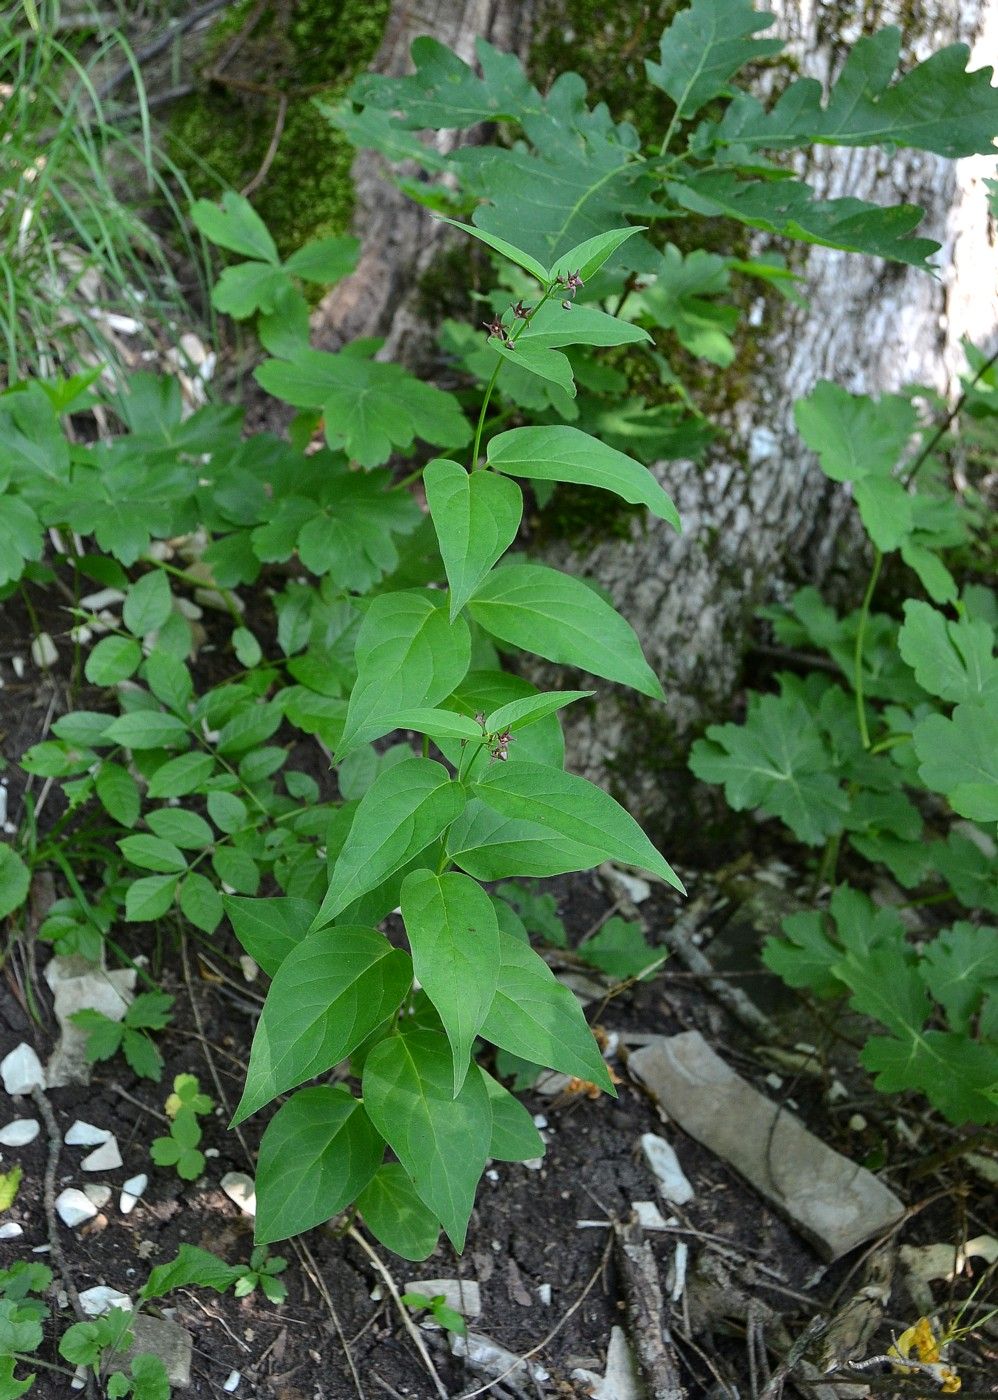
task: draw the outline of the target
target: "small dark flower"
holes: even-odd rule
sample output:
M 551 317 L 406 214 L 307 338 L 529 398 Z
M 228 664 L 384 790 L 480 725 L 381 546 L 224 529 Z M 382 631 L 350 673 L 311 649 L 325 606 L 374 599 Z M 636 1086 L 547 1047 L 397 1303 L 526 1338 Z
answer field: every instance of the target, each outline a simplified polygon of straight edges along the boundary
M 485 720 L 486 717 L 484 711 L 479 711 L 475 716 L 475 722 L 484 728 Z
M 504 343 L 506 348 L 510 350 L 515 349 L 515 341 L 507 336 Z
M 490 321 L 481 323 L 486 329 L 489 336 L 499 339 L 505 339 L 505 329 L 501 317 L 497 314 Z
M 564 284 L 574 297 L 575 292 L 584 285 L 583 281 L 578 271 L 568 275 Z
M 514 316 L 519 319 L 525 319 L 531 314 L 532 308 L 523 304 L 522 300 L 518 300 L 516 304 L 511 308 Z

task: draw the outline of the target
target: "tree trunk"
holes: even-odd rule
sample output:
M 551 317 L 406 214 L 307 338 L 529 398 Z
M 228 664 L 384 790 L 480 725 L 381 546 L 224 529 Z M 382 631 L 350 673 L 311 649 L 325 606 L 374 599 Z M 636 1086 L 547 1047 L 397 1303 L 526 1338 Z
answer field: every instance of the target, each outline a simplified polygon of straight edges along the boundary
M 767 323 L 756 331 L 752 363 L 742 397 L 719 415 L 728 434 L 703 463 L 669 462 L 654 469 L 682 512 L 682 537 L 655 519 L 636 527 L 630 540 L 610 539 L 578 551 L 565 543 L 549 550 L 551 563 L 598 580 L 635 627 L 668 695 L 664 707 L 602 685 L 596 711 L 567 711 L 571 766 L 614 787 L 647 820 L 663 816 L 690 779 L 684 766 L 690 740 L 706 721 L 724 713 L 738 684 L 757 606 L 808 580 L 820 585 L 856 571 L 861 543 L 852 528 L 847 488 L 830 485 L 796 435 L 791 408 L 822 377 L 854 390 L 878 393 L 918 381 L 951 395 L 962 363 L 961 336 L 982 344 L 995 332 L 994 255 L 983 182 L 987 158 L 954 163 L 923 153 L 818 147 L 799 170 L 823 198 L 847 194 L 887 204 L 915 202 L 927 212 L 921 231 L 941 242 L 938 280 L 911 268 L 821 248 L 797 250 L 807 307 L 767 305 Z M 341 336 L 388 332 L 395 347 L 402 347 L 414 324 L 402 294 L 435 250 L 428 217 L 380 181 L 374 157 L 361 156 L 356 163 L 365 254 L 355 283 L 333 293 L 323 310 L 326 344 L 332 325 Z M 998 51 L 998 0 L 886 0 L 863 8 L 863 26 L 902 23 L 909 62 L 958 39 L 976 46 L 971 67 L 979 67 Z M 860 30 L 853 5 L 831 6 L 818 0 L 776 0 L 777 27 L 799 72 L 828 83 Z M 515 0 L 447 5 L 416 15 L 400 0 L 380 61 L 383 71 L 398 71 L 410 38 L 423 28 L 468 54 L 468 39 L 489 29 L 468 25 L 471 12 L 487 11 L 492 35 L 509 34 L 511 47 L 523 46 L 529 22 Z

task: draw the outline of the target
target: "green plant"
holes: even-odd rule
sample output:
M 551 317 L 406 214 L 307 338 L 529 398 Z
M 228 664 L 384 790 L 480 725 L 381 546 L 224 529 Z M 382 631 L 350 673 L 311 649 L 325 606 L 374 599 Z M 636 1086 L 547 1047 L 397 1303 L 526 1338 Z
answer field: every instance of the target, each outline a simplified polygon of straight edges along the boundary
M 214 1106 L 212 1100 L 201 1092 L 197 1077 L 184 1073 L 175 1076 L 173 1091 L 166 1100 L 165 1110 L 170 1122 L 168 1135 L 153 1139 L 149 1153 L 157 1166 L 173 1166 L 183 1180 L 195 1180 L 205 1168 L 205 1157 L 198 1148 L 203 1133 L 197 1118 L 209 1114 Z
M 91 1063 L 110 1059 L 120 1051 L 135 1074 L 158 1082 L 162 1077 L 163 1059 L 148 1032 L 163 1029 L 168 1025 L 174 997 L 161 992 L 140 993 L 128 1006 L 121 1021 L 115 1021 L 98 1010 L 84 1009 L 71 1015 L 72 1022 L 87 1033 L 86 1058 Z
M 287 1286 L 277 1276 L 287 1268 L 287 1260 L 281 1256 L 270 1255 L 266 1246 L 260 1245 L 253 1249 L 249 1265 L 243 1267 L 244 1271 L 234 1283 L 234 1293 L 237 1298 L 247 1296 L 259 1287 L 269 1301 L 277 1305 L 283 1303 L 287 1295 Z
M 969 537 L 961 509 L 932 466 L 942 433 L 919 420 L 910 396 L 888 395 L 876 400 L 823 383 L 797 405 L 797 425 L 831 480 L 851 482 L 860 520 L 873 545 L 873 566 L 860 609 L 841 617 L 810 588 L 799 591 L 786 607 L 765 610 L 780 643 L 825 654 L 834 667 L 805 675 L 780 674 L 778 694 L 751 694 L 745 723 L 712 726 L 694 747 L 690 767 L 705 781 L 723 783 L 728 803 L 779 818 L 798 840 L 823 849 L 818 881 L 834 881 L 844 841 L 853 855 L 884 867 L 919 900 L 955 902 L 979 914 L 998 912 L 998 868 L 992 836 L 998 816 L 998 664 L 994 651 L 998 607 L 993 593 L 977 584 L 959 593 L 945 556 Z M 840 884 L 826 914 L 816 910 L 784 920 L 784 940 L 768 939 L 762 960 L 793 986 L 809 988 L 821 997 L 849 996 L 852 1007 L 877 1021 L 888 1033 L 868 1040 L 861 1057 L 882 1091 L 920 1090 L 954 1123 L 998 1120 L 998 929 L 962 920 L 917 945 L 897 911 L 875 908 L 862 893 Z M 933 601 L 907 598 L 900 617 L 871 610 L 884 559 L 896 552 Z M 994 414 L 993 404 L 977 402 L 978 414 Z
M 130 1310 L 112 1308 L 105 1314 L 91 1321 L 79 1322 L 68 1328 L 59 1341 L 59 1355 L 72 1364 L 90 1369 L 97 1380 L 103 1380 L 108 1400 L 129 1396 L 134 1400 L 170 1400 L 170 1385 L 162 1359 L 149 1353 L 140 1353 L 131 1359 L 128 1372 L 114 1369 L 115 1360 L 133 1345 L 134 1336 L 130 1329 L 134 1317 Z
M 23 1378 L 15 1377 L 14 1372 L 18 1363 L 35 1363 L 33 1353 L 40 1347 L 43 1337 L 42 1323 L 49 1311 L 40 1296 L 48 1290 L 52 1280 L 52 1271 L 46 1266 L 35 1262 L 17 1261 L 8 1269 L 0 1270 L 0 1393 L 12 1400 L 28 1391 L 36 1378 L 35 1372 Z
M 402 1303 L 416 1311 L 428 1311 L 436 1323 L 445 1330 L 464 1337 L 467 1332 L 467 1326 L 464 1318 L 460 1313 L 448 1305 L 444 1294 L 429 1296 L 416 1291 L 407 1291 L 401 1298 Z

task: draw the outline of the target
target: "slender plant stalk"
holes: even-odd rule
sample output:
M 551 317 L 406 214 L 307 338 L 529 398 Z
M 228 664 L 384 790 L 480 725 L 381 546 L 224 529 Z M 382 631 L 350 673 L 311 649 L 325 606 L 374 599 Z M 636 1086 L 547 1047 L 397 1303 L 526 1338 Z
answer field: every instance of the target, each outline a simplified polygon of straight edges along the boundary
M 881 571 L 883 560 L 883 553 L 878 548 L 875 553 L 874 562 L 861 606 L 856 638 L 854 656 L 854 688 L 855 692 L 858 728 L 864 749 L 869 751 L 871 744 L 865 712 L 863 673 L 863 661 L 866 630 L 873 596 Z

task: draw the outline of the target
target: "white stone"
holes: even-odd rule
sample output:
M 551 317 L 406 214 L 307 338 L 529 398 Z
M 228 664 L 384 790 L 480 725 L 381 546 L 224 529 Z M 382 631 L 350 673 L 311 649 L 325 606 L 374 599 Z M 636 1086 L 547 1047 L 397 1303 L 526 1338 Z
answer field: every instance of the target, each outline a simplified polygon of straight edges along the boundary
M 42 1066 L 34 1049 L 23 1041 L 0 1062 L 0 1072 L 6 1092 L 11 1095 L 29 1094 L 34 1087 L 45 1088 L 45 1076 Z
M 117 589 L 108 587 L 80 598 L 80 607 L 95 612 L 123 602 L 125 597 L 124 593 Z
M 649 1167 L 657 1179 L 659 1188 L 664 1198 L 677 1205 L 686 1204 L 694 1199 L 694 1190 L 682 1170 L 672 1147 L 665 1139 L 655 1134 L 647 1133 L 640 1137 L 642 1152 Z
M 11 1147 L 21 1147 L 29 1144 L 38 1136 L 40 1129 L 39 1121 L 32 1119 L 16 1119 L 4 1126 L 0 1131 L 0 1145 Z
M 544 1306 L 550 1306 L 552 1299 L 552 1286 L 547 1283 L 538 1286 L 536 1290 L 540 1301 Z
M 241 1377 L 241 1373 L 237 1370 L 231 1370 L 222 1387 L 225 1392 L 234 1392 L 240 1383 Z
M 404 1291 L 419 1294 L 428 1298 L 443 1295 L 446 1305 L 466 1317 L 478 1317 L 481 1312 L 481 1302 L 479 1285 L 476 1281 L 464 1279 L 433 1279 L 429 1280 L 411 1279 L 406 1282 Z
M 130 1297 L 107 1285 L 98 1285 L 80 1292 L 79 1297 L 81 1308 L 89 1317 L 99 1317 L 114 1308 L 131 1310 L 133 1306 Z
M 126 1215 L 130 1214 L 148 1185 L 148 1176 L 143 1173 L 129 1178 L 123 1185 L 119 1200 L 119 1207 L 122 1213 Z
M 110 1187 L 104 1184 L 88 1183 L 83 1186 L 83 1194 L 100 1210 L 106 1206 L 111 1198 L 112 1192 Z
M 58 651 L 52 638 L 47 632 L 41 632 L 32 641 L 30 650 L 32 659 L 37 667 L 44 669 L 51 667 L 58 661 Z
M 60 1037 L 49 1060 L 47 1073 L 49 1085 L 54 1088 L 76 1083 L 89 1083 L 93 1066 L 86 1056 L 87 1033 L 71 1021 L 72 1014 L 84 1009 L 96 1009 L 114 1021 L 121 1021 L 132 998 L 136 977 L 135 969 L 95 970 L 78 957 L 53 957 L 46 967 L 44 976 L 53 993 L 54 1013 L 60 1028 Z
M 637 1364 L 625 1332 L 621 1327 L 613 1326 L 611 1331 L 606 1360 L 605 1373 L 602 1377 L 581 1367 L 571 1371 L 571 1378 L 580 1382 L 595 1400 L 641 1400 L 644 1390 L 639 1378 Z
M 70 1382 L 70 1388 L 75 1391 L 82 1391 L 86 1387 L 88 1372 L 87 1368 L 78 1364 L 74 1377 Z
M 23 1229 L 21 1225 L 16 1222 L 8 1222 L 0 1226 L 0 1241 L 7 1240 L 11 1240 L 20 1237 L 23 1233 Z
M 667 1222 L 654 1202 L 644 1201 L 636 1201 L 632 1203 L 632 1208 L 635 1218 L 642 1229 L 650 1231 L 661 1231 L 668 1228 Z
M 65 1145 L 93 1147 L 106 1143 L 112 1135 L 110 1130 L 100 1128 L 80 1120 L 76 1120 L 64 1136 Z
M 229 1172 L 222 1179 L 220 1184 L 224 1192 L 238 1207 L 246 1215 L 254 1217 L 256 1212 L 256 1202 L 255 1185 L 252 1179 L 247 1174 L 239 1172 Z
M 55 1208 L 61 1219 L 68 1227 L 74 1228 L 97 1215 L 97 1208 L 89 1198 L 78 1188 L 66 1188 L 55 1198 Z
M 121 1167 L 123 1163 L 118 1145 L 115 1138 L 112 1134 L 106 1142 L 100 1145 L 81 1161 L 81 1169 L 85 1171 L 110 1171 Z

